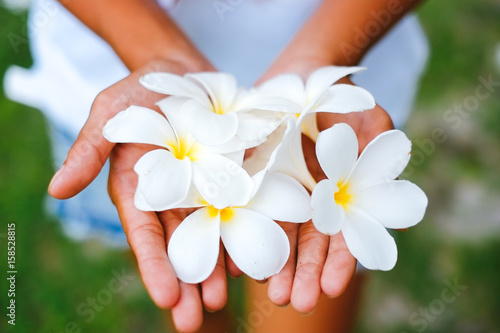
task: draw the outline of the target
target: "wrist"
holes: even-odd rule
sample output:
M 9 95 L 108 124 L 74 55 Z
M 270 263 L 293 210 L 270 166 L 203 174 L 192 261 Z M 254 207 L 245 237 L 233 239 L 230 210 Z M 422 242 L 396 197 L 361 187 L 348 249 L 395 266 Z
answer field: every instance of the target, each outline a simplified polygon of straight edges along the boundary
M 214 71 L 216 70 L 206 59 L 202 57 L 188 56 L 180 54 L 169 54 L 154 58 L 138 69 L 138 71 L 142 75 L 153 72 L 167 72 L 179 75 L 183 75 L 187 73 Z
M 209 62 L 201 53 L 172 21 L 165 17 L 165 22 L 162 24 L 158 23 L 155 28 L 152 27 L 146 31 L 140 32 L 126 37 L 122 36 L 110 36 L 108 41 L 118 55 L 129 69 L 133 71 L 153 63 L 170 62 L 177 63 L 179 67 L 185 67 L 185 71 L 200 71 L 202 68 L 206 70 L 212 67 Z
M 260 79 L 257 84 L 278 75 L 286 73 L 291 73 L 299 75 L 304 81 L 315 70 L 321 67 L 331 65 L 330 62 L 316 55 L 290 52 L 286 52 L 281 54 L 279 58 L 275 60 L 266 72 Z
M 113 49 L 130 71 L 136 71 L 151 63 L 161 60 L 170 60 L 186 67 L 187 71 L 195 71 L 201 68 L 206 68 L 209 64 L 189 39 L 169 16 L 159 6 L 155 0 L 73 0 L 64 2 L 65 7 L 69 10 L 87 26 L 106 41 Z

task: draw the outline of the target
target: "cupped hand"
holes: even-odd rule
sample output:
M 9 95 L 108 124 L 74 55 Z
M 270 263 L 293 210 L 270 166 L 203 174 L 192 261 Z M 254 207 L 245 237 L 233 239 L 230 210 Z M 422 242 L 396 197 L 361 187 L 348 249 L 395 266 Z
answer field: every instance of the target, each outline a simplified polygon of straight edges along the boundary
M 317 231 L 311 221 L 301 224 L 281 223 L 289 238 L 291 247 L 291 252 L 288 262 L 280 273 L 269 278 L 268 296 L 275 304 L 282 305 L 290 303 L 298 312 L 309 313 L 314 309 L 322 292 L 330 297 L 337 297 L 345 290 L 356 270 L 356 259 L 351 255 L 341 232 L 332 236 L 325 235 Z M 374 109 L 361 112 L 354 112 L 346 114 L 324 113 L 317 113 L 317 123 L 320 131 L 327 129 L 337 123 L 347 123 L 355 130 L 359 143 L 359 154 L 370 141 L 379 134 L 393 128 L 391 119 L 385 110 L 377 105 Z M 315 154 L 315 145 L 310 139 L 303 135 L 303 150 L 307 165 L 311 173 L 318 182 L 326 177 L 320 167 Z M 315 69 L 328 64 L 316 64 L 309 62 L 308 64 L 300 63 L 296 65 L 279 67 L 275 66 L 262 78 L 261 82 L 275 75 L 288 72 L 295 73 L 305 78 Z M 343 83 L 352 83 L 347 79 L 343 79 Z
M 161 71 L 182 75 L 187 72 L 210 71 L 215 70 L 206 60 L 190 63 L 165 60 L 159 60 L 150 63 L 102 92 L 97 97 L 92 106 L 89 117 L 68 154 L 63 166 L 54 176 L 49 187 L 49 193 L 55 198 L 64 199 L 74 196 L 90 184 L 99 173 L 106 161 L 110 156 L 110 169 L 108 189 L 111 199 L 116 206 L 128 241 L 136 257 L 140 273 L 145 286 L 155 303 L 161 308 L 172 308 L 173 322 L 180 331 L 196 331 L 202 324 L 203 306 L 210 310 L 218 310 L 225 305 L 227 298 L 225 269 L 222 251 L 217 266 L 213 274 L 201 286 L 201 296 L 198 286 L 185 284 L 178 280 L 168 259 L 166 250 L 169 238 L 175 229 L 190 211 L 184 210 L 174 210 L 160 213 L 139 211 L 134 204 L 134 194 L 137 184 L 137 176 L 133 170 L 133 166 L 142 155 L 155 148 L 154 146 L 134 144 L 115 144 L 107 141 L 102 135 L 103 128 L 107 121 L 118 113 L 132 105 L 144 106 L 159 111 L 155 103 L 166 96 L 149 91 L 140 85 L 139 78 L 147 73 Z
M 109 193 L 118 210 L 129 243 L 136 257 L 143 282 L 156 304 L 163 308 L 172 308 L 172 317 L 175 325 L 179 331 L 186 332 L 196 331 L 202 325 L 203 315 L 203 308 L 213 311 L 220 310 L 227 302 L 227 284 L 222 246 L 216 267 L 210 277 L 199 285 L 184 283 L 178 280 L 167 255 L 168 242 L 177 226 L 194 210 L 190 209 L 175 209 L 157 213 L 140 211 L 134 206 L 134 196 L 137 184 L 137 176 L 133 169 L 135 162 L 152 148 L 147 145 L 133 144 L 117 144 L 112 151 L 110 158 Z

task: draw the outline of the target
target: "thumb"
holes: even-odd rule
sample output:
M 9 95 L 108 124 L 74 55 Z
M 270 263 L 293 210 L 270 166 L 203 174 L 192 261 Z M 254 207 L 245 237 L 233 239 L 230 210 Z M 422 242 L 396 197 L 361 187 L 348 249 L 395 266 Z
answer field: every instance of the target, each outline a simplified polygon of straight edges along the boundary
M 63 165 L 54 175 L 49 185 L 48 191 L 51 196 L 58 199 L 67 199 L 79 193 L 95 179 L 101 170 L 107 159 L 114 145 L 103 137 L 102 130 L 108 118 L 97 110 L 93 110 L 84 126 L 80 132 L 75 142 L 69 151 L 66 159 Z

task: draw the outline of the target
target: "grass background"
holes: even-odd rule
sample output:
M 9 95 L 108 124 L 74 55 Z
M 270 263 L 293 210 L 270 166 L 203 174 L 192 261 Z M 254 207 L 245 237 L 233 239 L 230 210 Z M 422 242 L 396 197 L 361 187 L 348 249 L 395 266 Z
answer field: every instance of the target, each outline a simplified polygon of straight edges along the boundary
M 419 150 L 424 158 L 412 162 L 416 168 L 407 177 L 421 186 L 429 196 L 430 204 L 425 220 L 418 226 L 396 236 L 400 253 L 397 267 L 389 272 L 373 272 L 366 287 L 357 332 L 500 332 L 500 286 L 499 282 L 500 224 L 500 87 L 463 118 L 459 127 L 445 121 L 444 116 L 455 105 L 463 104 L 480 83 L 478 78 L 491 76 L 496 83 L 500 81 L 499 61 L 500 45 L 500 2 L 493 0 L 442 0 L 426 2 L 418 11 L 431 46 L 431 57 L 422 84 L 414 114 L 406 130 L 415 143 L 428 143 L 434 130 L 441 129 L 447 139 L 426 149 L 414 144 L 414 158 Z M 138 277 L 135 265 L 128 252 L 110 249 L 94 241 L 76 243 L 64 236 L 56 220 L 44 214 L 43 203 L 52 170 L 46 123 L 39 111 L 12 102 L 0 95 L 0 260 L 1 264 L 0 331 L 27 332 L 103 332 L 160 332 L 164 330 L 164 314 L 152 304 Z M 14 14 L 0 7 L 0 75 L 13 63 L 27 68 L 31 65 L 28 44 L 20 42 L 18 52 L 14 52 L 7 35 L 12 31 L 22 37 L 26 20 L 25 13 Z M 17 277 L 16 286 L 16 327 L 7 326 L 5 312 L 7 304 L 6 261 L 6 242 L 7 224 L 16 222 Z M 136 276 L 122 292 L 114 294 L 108 304 L 99 309 L 92 320 L 78 313 L 79 306 L 106 289 L 115 272 L 124 272 Z M 450 302 L 443 302 L 442 293 L 448 288 L 446 281 L 468 287 Z

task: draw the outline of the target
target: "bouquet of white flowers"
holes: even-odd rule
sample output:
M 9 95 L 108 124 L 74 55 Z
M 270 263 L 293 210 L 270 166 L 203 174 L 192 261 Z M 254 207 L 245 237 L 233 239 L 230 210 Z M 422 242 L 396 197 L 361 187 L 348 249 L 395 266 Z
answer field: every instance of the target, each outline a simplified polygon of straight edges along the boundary
M 262 280 L 281 271 L 289 256 L 290 248 L 286 234 L 275 221 L 302 223 L 311 219 L 318 231 L 330 235 L 342 232 L 349 249 L 362 265 L 369 269 L 391 270 L 397 261 L 397 245 L 385 228 L 401 229 L 411 227 L 423 219 L 428 200 L 420 188 L 406 180 L 396 180 L 410 160 L 411 143 L 403 132 L 396 130 L 384 132 L 375 138 L 358 157 L 358 142 L 354 130 L 346 124 L 339 124 L 319 133 L 316 122 L 316 112 L 347 113 L 373 109 L 376 103 L 370 93 L 360 87 L 334 83 L 345 76 L 363 70 L 358 67 L 328 67 L 317 69 L 305 82 L 299 76 L 291 74 L 280 75 L 252 89 L 240 88 L 231 74 L 210 72 L 188 74 L 183 77 L 168 73 L 151 73 L 141 78 L 141 84 L 148 89 L 169 96 L 156 103 L 162 113 L 139 106 L 131 106 L 108 121 L 102 133 L 108 141 L 119 143 L 141 143 L 158 146 L 138 159 L 134 169 L 138 176 L 135 204 L 137 208 L 146 211 L 162 211 L 177 208 L 200 208 L 189 215 L 174 232 L 168 245 L 168 254 L 178 278 L 187 283 L 199 283 L 208 278 L 216 266 L 221 238 L 227 252 L 239 269 L 254 279 Z M 306 135 L 316 143 L 316 154 L 320 165 L 327 178 L 317 183 L 308 170 L 302 149 L 302 134 Z

